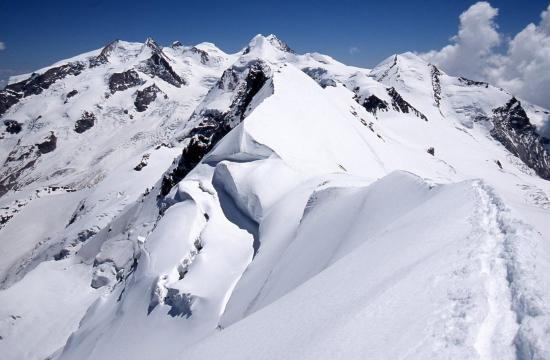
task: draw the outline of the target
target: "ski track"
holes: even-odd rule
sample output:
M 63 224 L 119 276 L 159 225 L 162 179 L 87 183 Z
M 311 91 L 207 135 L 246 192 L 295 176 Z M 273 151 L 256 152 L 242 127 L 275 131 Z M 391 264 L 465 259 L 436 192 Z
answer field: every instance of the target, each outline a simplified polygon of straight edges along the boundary
M 500 228 L 498 220 L 498 209 L 492 200 L 490 194 L 477 183 L 475 185 L 480 202 L 478 211 L 479 221 L 483 234 L 478 256 L 480 269 L 479 276 L 482 283 L 485 300 L 485 316 L 479 327 L 475 340 L 474 346 L 481 359 L 498 359 L 513 358 L 513 352 L 511 348 L 514 336 L 517 330 L 516 315 L 512 310 L 511 293 L 506 280 L 506 264 L 503 256 L 505 236 Z
M 510 210 L 494 192 L 492 188 L 479 181 L 474 183 L 479 199 L 478 220 L 483 234 L 478 256 L 480 268 L 479 276 L 483 286 L 483 294 L 485 302 L 484 318 L 480 324 L 475 339 L 474 347 L 480 359 L 548 359 L 549 355 L 546 341 L 550 340 L 548 329 L 544 330 L 545 334 L 541 336 L 537 327 L 543 325 L 548 315 L 544 300 L 535 285 L 538 281 L 534 272 L 536 241 L 535 231 L 528 225 L 513 217 Z

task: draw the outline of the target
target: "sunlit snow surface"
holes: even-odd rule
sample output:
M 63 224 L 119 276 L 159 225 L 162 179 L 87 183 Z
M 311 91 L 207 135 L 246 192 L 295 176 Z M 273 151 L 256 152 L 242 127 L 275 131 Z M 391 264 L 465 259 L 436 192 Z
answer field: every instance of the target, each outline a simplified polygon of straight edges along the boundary
M 195 81 L 180 89 L 164 84 L 169 101 L 158 100 L 148 111 L 121 125 L 104 121 L 84 140 L 67 131 L 67 145 L 37 166 L 35 182 L 0 198 L 1 205 L 32 197 L 0 231 L 0 273 L 5 283 L 0 295 L 0 354 L 7 359 L 266 359 L 515 359 L 550 359 L 550 185 L 489 136 L 491 110 L 505 104 L 512 96 L 491 86 L 472 86 L 443 73 L 439 74 L 440 100 L 436 101 L 432 68 L 411 53 L 390 58 L 372 70 L 349 67 L 321 54 L 298 55 L 287 52 L 277 38 L 257 36 L 242 54 L 225 55 L 208 43 L 196 47 L 220 56 L 219 63 L 207 65 L 177 54 L 177 48 L 165 48 L 177 72 Z M 188 117 L 202 109 L 227 110 L 236 93 L 214 84 L 226 67 L 245 68 L 259 59 L 269 67 L 271 78 L 251 101 L 244 120 L 230 131 L 164 199 L 158 195 L 162 176 L 182 150 L 177 137 L 189 132 Z M 86 183 L 75 192 L 34 195 L 35 190 L 49 181 L 41 176 L 62 165 L 67 157 L 86 175 L 68 175 L 67 184 Z M 61 260 L 38 256 L 41 241 L 59 243 L 91 226 L 98 231 Z M 380 111 L 373 114 L 357 103 L 373 95 L 391 104 L 390 86 L 418 112 Z M 176 147 L 155 149 L 159 141 L 128 142 L 126 136 L 160 131 Z M 93 167 L 73 154 L 86 143 L 86 159 L 94 159 L 110 148 L 115 155 Z M 116 108 L 132 103 L 130 90 L 107 99 L 82 95 L 84 101 L 109 103 L 120 94 Z M 533 123 L 542 130 L 548 118 L 543 109 L 524 104 Z M 107 68 L 104 75 L 86 74 L 89 79 L 71 79 L 83 86 L 94 80 L 94 89 L 103 89 Z M 26 104 L 6 115 L 15 118 L 44 104 L 28 97 Z M 119 65 L 142 50 L 135 44 L 126 43 Z M 83 200 L 87 208 L 71 226 L 66 224 Z M 133 170 L 145 152 L 152 154 L 141 172 Z M 93 168 L 105 175 L 97 182 L 87 182 Z M 120 275 L 110 272 L 126 268 Z

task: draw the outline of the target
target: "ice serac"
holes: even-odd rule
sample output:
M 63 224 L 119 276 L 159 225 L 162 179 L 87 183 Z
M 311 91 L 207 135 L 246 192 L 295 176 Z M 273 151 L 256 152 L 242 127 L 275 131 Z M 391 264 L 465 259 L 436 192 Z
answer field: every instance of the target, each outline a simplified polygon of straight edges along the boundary
M 237 54 L 227 54 L 211 43 L 162 45 L 149 38 L 145 43 L 117 42 L 12 80 L 0 97 L 4 111 L 0 116 L 0 338 L 1 359 L 242 359 L 396 358 L 419 359 L 550 359 L 550 224 L 547 133 L 550 113 L 488 84 L 451 76 L 412 53 L 394 55 L 372 69 L 357 68 L 318 53 L 298 54 L 276 36 L 257 35 Z M 70 63 L 83 67 L 73 72 Z

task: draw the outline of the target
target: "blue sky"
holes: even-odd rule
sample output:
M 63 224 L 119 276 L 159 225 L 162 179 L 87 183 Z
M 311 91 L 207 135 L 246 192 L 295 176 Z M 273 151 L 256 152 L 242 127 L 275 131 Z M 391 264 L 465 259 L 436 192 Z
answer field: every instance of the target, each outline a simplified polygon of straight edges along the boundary
M 5 43 L 5 49 L 0 51 L 0 74 L 27 72 L 50 64 L 58 60 L 100 47 L 116 38 L 132 41 L 142 41 L 150 35 L 162 44 L 168 44 L 177 39 L 188 45 L 209 40 L 228 52 L 233 52 L 245 46 L 251 37 L 258 33 L 274 33 L 299 52 L 316 51 L 328 54 L 345 63 L 367 67 L 372 66 L 391 54 L 410 50 L 423 51 L 442 48 L 457 31 L 459 15 L 475 2 L 456 0 L 450 1 L 434 0 L 412 1 L 403 0 L 369 1 L 346 0 L 338 1 L 213 1 L 112 1 L 96 0 L 66 1 L 56 0 L 48 1 L 0 0 L 0 42 Z M 530 22 L 538 22 L 540 13 L 550 1 L 531 0 L 527 1 L 493 0 L 490 4 L 499 9 L 498 21 L 500 33 L 514 35 Z

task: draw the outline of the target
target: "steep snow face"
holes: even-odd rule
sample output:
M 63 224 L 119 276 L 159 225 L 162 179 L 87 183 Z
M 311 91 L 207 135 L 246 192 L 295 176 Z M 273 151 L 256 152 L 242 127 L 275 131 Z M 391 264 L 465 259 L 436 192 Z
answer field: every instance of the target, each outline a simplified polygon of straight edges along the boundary
M 10 205 L 2 209 L 0 273 L 5 273 L 0 299 L 0 351 L 9 358 L 52 359 L 249 358 L 389 358 L 550 358 L 550 281 L 549 183 L 534 172 L 546 168 L 545 112 L 487 84 L 450 76 L 411 53 L 393 56 L 372 70 L 347 66 L 321 54 L 297 54 L 275 36 L 258 36 L 238 55 L 226 55 L 209 42 L 189 47 L 177 42 L 165 48 L 148 39 L 144 45 L 118 41 L 72 62 L 90 62 L 80 75 L 69 75 L 7 110 L 12 118 L 0 143 L 12 145 L 4 170 L 17 182 L 0 200 Z M 48 129 L 34 141 L 18 113 L 73 77 L 82 86 L 95 80 L 105 92 L 100 107 L 79 117 L 81 131 Z M 132 106 L 133 121 L 105 124 L 105 110 L 117 106 Z M 65 169 L 67 156 L 80 171 L 41 176 L 52 167 Z M 66 145 L 72 137 L 87 145 L 86 157 L 73 159 L 76 147 Z M 71 100 L 88 93 L 80 88 L 59 108 L 69 112 Z M 45 300 L 44 311 L 34 303 L 35 295 Z M 90 183 L 91 174 L 99 169 L 103 175 Z

